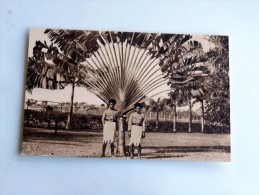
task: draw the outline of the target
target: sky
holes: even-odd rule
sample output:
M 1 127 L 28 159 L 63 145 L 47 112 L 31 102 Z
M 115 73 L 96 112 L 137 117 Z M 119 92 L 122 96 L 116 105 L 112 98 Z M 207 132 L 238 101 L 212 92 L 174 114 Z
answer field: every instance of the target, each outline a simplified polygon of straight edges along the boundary
M 28 99 L 43 100 L 47 101 L 62 102 L 70 102 L 72 89 L 71 84 L 64 88 L 66 89 L 58 90 L 50 90 L 37 88 L 33 89 L 32 93 L 25 92 L 25 98 Z M 74 103 L 75 102 L 85 102 L 88 104 L 92 104 L 99 105 L 103 103 L 103 101 L 101 100 L 93 94 L 83 87 L 75 87 Z M 45 29 L 31 29 L 30 32 L 29 42 L 28 55 L 31 56 L 33 55 L 33 48 L 35 45 L 36 40 L 39 40 L 43 42 L 46 41 L 48 45 L 51 43 L 47 35 L 45 34 L 44 33 Z M 197 40 L 198 41 L 202 44 L 204 51 L 207 51 L 210 47 L 214 46 L 212 44 L 205 39 L 203 35 L 202 36 L 198 35 L 193 35 L 193 39 Z M 161 91 L 171 89 L 166 85 L 164 85 L 156 89 L 151 93 L 149 95 L 153 95 Z M 160 97 L 168 97 L 167 93 L 170 91 L 166 91 L 166 92 L 158 94 L 158 95 L 152 97 L 153 99 L 157 99 Z
M 70 102 L 72 90 L 72 86 L 70 85 L 69 85 L 64 88 L 65 89 L 59 90 L 50 90 L 46 89 L 36 88 L 32 90 L 32 93 L 25 92 L 25 98 L 27 99 L 44 100 L 58 102 Z M 83 87 L 75 87 L 74 96 L 74 102 L 87 102 L 88 104 L 92 104 L 99 105 L 103 103 L 103 101 L 101 100 L 93 94 L 87 91 L 87 89 Z M 35 46 L 35 42 L 38 40 L 42 41 L 42 42 L 46 41 L 47 45 L 51 44 L 51 42 L 46 34 L 44 34 L 45 29 L 31 29 L 30 31 L 29 44 L 28 51 L 28 55 L 31 56 L 33 55 L 33 47 Z

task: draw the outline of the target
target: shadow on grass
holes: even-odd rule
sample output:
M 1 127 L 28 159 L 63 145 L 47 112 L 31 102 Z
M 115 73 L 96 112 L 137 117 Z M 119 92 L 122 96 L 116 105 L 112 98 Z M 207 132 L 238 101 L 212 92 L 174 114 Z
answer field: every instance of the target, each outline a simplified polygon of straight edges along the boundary
M 155 152 L 158 153 L 181 153 L 198 152 L 219 152 L 230 153 L 230 146 L 167 146 L 163 147 L 147 146 L 148 147 L 143 147 L 143 149 L 149 149 L 157 151 Z
M 84 156 L 85 157 L 98 157 L 99 153 L 101 150 L 102 137 L 102 133 L 92 132 L 92 131 L 80 133 L 71 131 L 61 131 L 55 136 L 54 130 L 38 129 L 25 129 L 23 136 L 23 141 L 33 143 L 52 144 L 56 146 L 60 144 L 60 148 L 63 148 L 63 146 L 76 147 L 82 147 L 87 151 L 92 151 L 93 147 L 96 148 L 97 144 L 101 147 L 99 149 L 96 153 Z M 189 156 L 188 152 L 189 153 L 211 153 L 215 152 L 222 153 L 230 153 L 230 146 L 224 146 L 220 145 L 212 146 L 169 146 L 161 146 L 147 145 L 143 147 L 142 153 L 143 159 L 166 159 L 175 158 L 175 159 Z M 114 142 L 116 143 L 117 138 Z
M 50 145 L 52 144 L 57 145 L 72 146 L 91 146 L 93 145 L 88 143 L 90 142 L 88 140 L 82 141 L 72 141 L 74 142 L 70 141 L 69 143 L 60 142 L 60 140 L 59 140 L 55 142 L 53 140 L 51 141 L 47 140 L 49 141 L 45 141 L 38 139 L 29 139 L 31 140 L 26 140 L 26 142 L 40 143 L 45 144 L 50 144 Z M 101 143 L 99 140 L 91 140 L 91 142 L 98 143 L 101 145 L 102 141 Z M 81 142 L 82 142 L 82 144 L 78 143 Z
M 88 143 L 89 141 L 93 142 L 97 142 L 96 143 L 102 139 L 99 138 L 103 136 L 100 134 L 94 134 L 88 133 L 84 135 L 80 134 L 74 134 L 70 132 L 59 132 L 56 134 L 53 133 L 55 132 L 47 131 L 42 130 L 44 131 L 24 131 L 23 137 L 23 141 L 30 142 L 46 143 L 51 144 L 60 144 L 69 145 L 68 143 L 60 143 L 63 141 L 70 142 L 70 144 L 71 145 L 79 146 L 80 143 Z M 71 144 L 74 142 L 76 144 Z
M 198 153 L 215 152 L 230 153 L 230 147 L 228 146 L 201 146 L 197 147 L 193 146 L 168 146 L 164 147 L 146 146 L 148 147 L 143 147 L 143 155 L 142 153 L 143 159 L 163 159 L 180 158 L 189 156 L 188 152 L 189 153 Z M 153 151 L 144 153 L 145 149 L 148 150 L 148 149 Z M 177 153 L 185 153 L 183 154 L 175 154 Z
M 144 153 L 142 158 L 145 159 L 168 159 L 175 158 L 179 158 L 184 157 L 189 155 L 154 155 L 154 153 Z

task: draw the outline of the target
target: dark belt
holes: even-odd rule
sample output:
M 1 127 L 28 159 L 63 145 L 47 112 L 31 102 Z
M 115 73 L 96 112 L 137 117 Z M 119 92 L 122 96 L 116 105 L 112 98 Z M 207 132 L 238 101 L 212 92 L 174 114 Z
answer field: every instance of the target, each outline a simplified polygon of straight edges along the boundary
M 105 119 L 105 121 L 113 122 L 117 122 L 111 119 L 109 120 L 110 119 Z
M 132 123 L 132 125 L 141 126 L 142 126 L 142 124 L 136 123 Z

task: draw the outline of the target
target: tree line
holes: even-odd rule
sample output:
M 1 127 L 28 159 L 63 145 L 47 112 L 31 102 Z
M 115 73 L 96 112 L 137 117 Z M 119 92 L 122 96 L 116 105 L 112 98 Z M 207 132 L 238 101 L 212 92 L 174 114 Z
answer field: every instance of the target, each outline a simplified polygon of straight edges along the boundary
M 46 42 L 36 41 L 32 56 L 28 60 L 27 79 L 26 90 L 30 92 L 35 88 L 56 89 L 62 89 L 68 85 L 72 86 L 70 110 L 67 120 L 67 128 L 70 128 L 71 118 L 73 111 L 73 103 L 75 86 L 83 86 L 93 93 L 99 98 L 105 102 L 112 98 L 118 101 L 117 107 L 121 114 L 119 122 L 119 131 L 123 140 L 124 132 L 123 115 L 130 111 L 136 102 L 144 102 L 150 99 L 149 94 L 160 86 L 167 84 L 170 88 L 169 98 L 165 100 L 176 116 L 176 106 L 189 105 L 189 132 L 192 132 L 192 107 L 195 102 L 200 102 L 201 106 L 203 120 L 202 125 L 204 129 L 204 119 L 210 123 L 220 123 L 223 128 L 230 125 L 229 79 L 229 61 L 228 36 L 207 36 L 206 39 L 215 46 L 204 52 L 202 44 L 190 35 L 128 32 L 94 31 L 72 30 L 60 30 L 46 29 L 45 32 L 49 38 L 51 43 L 49 46 Z M 175 125 L 172 129 L 176 130 Z

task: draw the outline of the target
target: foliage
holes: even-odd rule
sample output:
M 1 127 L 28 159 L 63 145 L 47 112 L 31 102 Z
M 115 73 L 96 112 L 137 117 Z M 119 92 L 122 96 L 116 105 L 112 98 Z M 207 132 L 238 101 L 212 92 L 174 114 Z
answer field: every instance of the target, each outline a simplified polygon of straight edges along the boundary
M 26 109 L 24 111 L 24 124 L 25 126 L 47 128 L 48 126 L 49 121 L 51 125 L 51 128 L 56 128 L 56 124 L 58 129 L 64 129 L 65 127 L 67 117 L 68 113 L 66 113 L 55 111 L 51 111 L 47 112 L 43 111 L 38 111 Z M 73 121 L 72 119 L 71 129 L 101 129 L 102 127 L 101 120 L 101 116 L 89 115 L 78 114 L 74 114 L 72 115 Z
M 106 102 L 109 99 L 113 98 L 117 100 L 119 110 L 125 112 L 130 109 L 137 102 L 146 100 L 149 93 L 167 82 L 167 77 L 171 74 L 181 74 L 181 72 L 192 71 L 192 78 L 197 77 L 202 75 L 193 73 L 198 71 L 202 68 L 196 62 L 204 60 L 200 54 L 201 50 L 198 42 L 192 40 L 190 35 L 163 34 L 155 33 L 141 33 L 121 32 L 99 31 L 59 30 L 47 29 L 45 32 L 49 37 L 52 42 L 51 46 L 38 42 L 39 46 L 35 47 L 42 59 L 48 58 L 48 60 L 52 60 L 51 66 L 47 67 L 48 73 L 51 69 L 51 78 L 47 77 L 47 81 L 51 80 L 52 84 L 43 86 L 42 81 L 46 77 L 43 70 L 39 71 L 37 75 L 42 74 L 36 81 L 36 86 L 33 81 L 33 86 L 48 87 L 56 88 L 56 83 L 68 82 L 71 75 L 77 78 L 79 83 L 82 83 L 101 99 Z M 167 72 L 167 76 L 163 77 L 156 68 L 159 63 L 163 72 Z M 42 54 L 42 48 L 48 48 L 47 54 Z M 39 66 L 41 67 L 46 66 L 46 60 L 40 60 L 44 63 Z M 178 63 L 177 69 L 169 64 Z M 188 65 L 196 63 L 196 67 Z M 184 79 L 190 80 L 189 75 Z M 179 63 L 186 66 L 179 66 Z M 59 77 L 54 75 L 58 73 Z
M 193 103 L 205 101 L 205 118 L 211 122 L 217 122 L 229 125 L 230 115 L 229 92 L 229 64 L 228 37 L 224 36 L 209 36 L 209 41 L 213 43 L 216 46 L 205 53 L 202 49 L 202 46 L 199 42 L 191 40 L 191 36 L 186 36 L 183 42 L 179 37 L 179 41 L 175 36 L 174 42 L 174 46 L 172 45 L 165 48 L 167 50 L 166 54 L 160 64 L 161 70 L 169 80 L 168 85 L 172 88 L 171 97 L 173 107 L 178 103 L 190 102 L 192 97 L 196 99 Z
M 179 37 L 175 37 L 173 45 L 167 48 L 168 50 L 163 60 L 160 64 L 161 70 L 169 80 L 168 84 L 172 89 L 171 95 L 175 100 L 178 99 L 179 101 L 182 99 L 182 103 L 187 100 L 192 95 L 192 91 L 200 89 L 209 73 L 210 72 L 206 64 L 206 62 L 208 59 L 207 55 L 205 55 L 202 49 L 202 45 L 198 42 L 192 39 L 191 35 Z M 184 100 L 183 98 L 188 98 Z
M 210 63 L 211 63 L 213 67 L 213 71 L 208 79 L 208 83 L 211 89 L 208 97 L 206 100 L 206 108 L 205 115 L 206 119 L 212 122 L 216 122 L 230 126 L 230 101 L 229 78 L 229 57 L 228 36 L 210 36 L 209 40 L 213 42 L 216 46 L 215 48 L 210 50 L 207 55 L 211 57 Z
M 33 56 L 28 58 L 26 90 L 30 92 L 35 88 L 54 89 L 63 89 L 67 85 L 75 82 L 77 85 L 86 84 L 81 81 L 79 74 L 79 68 L 80 64 L 65 53 L 60 52 L 58 48 L 52 44 L 48 45 L 37 40 L 33 49 Z M 81 75 L 87 70 L 87 66 L 86 68 L 81 70 Z M 43 49 L 47 49 L 46 53 Z
M 173 122 L 171 121 L 160 121 L 159 126 L 159 131 L 157 131 L 156 125 L 156 121 L 153 120 L 148 122 L 146 126 L 146 131 L 149 132 L 163 132 L 168 133 L 173 132 Z M 214 125 L 210 125 L 206 124 L 204 128 L 204 132 L 207 133 L 230 133 L 230 131 L 229 127 L 227 128 L 222 131 L 222 130 L 221 126 Z M 186 122 L 176 122 L 177 132 L 188 132 L 188 123 Z M 192 132 L 200 132 L 201 126 L 199 123 L 196 123 L 192 124 Z
M 27 109 L 31 106 L 35 104 L 37 104 L 37 100 L 29 99 L 28 98 L 26 102 L 27 108 Z
M 44 44 L 38 41 L 34 49 L 34 56 L 29 59 L 28 64 L 27 85 L 26 89 L 29 91 L 35 87 L 39 87 L 51 89 L 62 89 L 69 83 L 76 83 L 84 85 L 90 91 L 102 100 L 107 103 L 109 99 L 116 99 L 117 103 L 117 108 L 121 113 L 125 113 L 132 109 L 135 102 L 143 102 L 149 98 L 148 95 L 155 90 L 167 83 L 178 95 L 182 103 L 188 101 L 190 106 L 190 125 L 191 123 L 191 98 L 194 91 L 204 87 L 207 81 L 206 78 L 210 72 L 206 63 L 210 58 L 214 58 L 216 51 L 204 54 L 201 44 L 198 41 L 192 40 L 192 35 L 150 33 L 96 31 L 61 30 L 47 29 L 45 32 L 49 37 L 52 43 L 51 45 Z M 120 142 L 123 143 L 123 126 L 121 122 L 119 126 Z M 77 129 L 81 120 L 75 119 L 74 123 Z M 212 62 L 218 64 L 222 63 L 220 59 L 216 59 Z M 43 48 L 47 49 L 46 53 L 43 52 Z M 207 109 L 208 117 L 211 113 Z M 165 91 L 159 90 L 158 94 Z M 83 121 L 87 119 L 82 118 Z
M 166 99 L 164 99 L 158 98 L 156 102 L 154 99 L 150 99 L 149 102 L 149 106 L 148 110 L 150 110 L 150 112 L 161 112 L 165 110 L 166 103 Z

